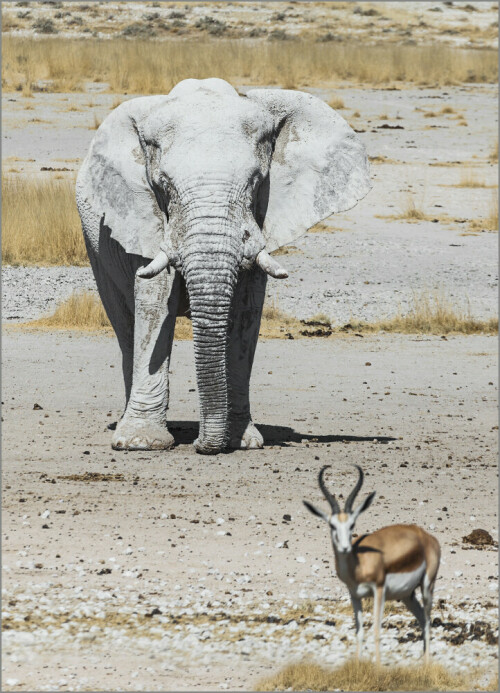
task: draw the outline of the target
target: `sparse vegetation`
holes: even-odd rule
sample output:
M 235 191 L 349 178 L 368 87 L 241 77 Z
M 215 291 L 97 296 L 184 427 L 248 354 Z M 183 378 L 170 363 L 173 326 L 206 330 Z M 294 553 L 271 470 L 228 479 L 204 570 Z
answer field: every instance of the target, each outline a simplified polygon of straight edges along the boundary
M 452 333 L 470 334 L 483 333 L 493 334 L 498 332 L 498 318 L 493 318 L 482 320 L 474 318 L 471 314 L 469 305 L 465 308 L 458 306 L 442 293 L 437 292 L 431 295 L 427 290 L 414 295 L 409 312 L 401 312 L 396 316 L 372 323 L 351 320 L 348 328 L 358 332 L 377 332 L 381 331 L 397 333 L 420 334 L 436 334 L 440 335 Z
M 344 102 L 342 98 L 337 96 L 334 96 L 328 101 L 328 105 L 335 110 L 340 110 L 345 108 L 345 106 Z
M 469 230 L 474 231 L 480 231 L 484 230 L 489 231 L 497 231 L 499 227 L 498 220 L 498 194 L 496 190 L 491 199 L 490 206 L 486 217 L 471 221 L 469 225 Z
M 477 188 L 483 188 L 487 187 L 486 183 L 481 179 L 477 178 L 475 172 L 470 170 L 466 170 L 461 172 L 460 180 L 456 187 Z
M 73 180 L 44 180 L 4 175 L 2 179 L 2 259 L 4 264 L 23 265 L 87 265 L 88 260 L 75 200 Z
M 59 304 L 53 314 L 43 317 L 28 324 L 29 326 L 53 329 L 74 329 L 94 331 L 95 330 L 110 329 L 111 326 L 103 306 L 98 297 L 93 292 L 85 291 L 78 293 L 74 292 L 68 299 Z
M 491 152 L 489 157 L 492 162 L 498 161 L 498 139 L 497 139 L 494 147 Z
M 318 43 L 310 40 L 293 41 L 271 40 L 259 43 L 227 40 L 184 42 L 170 40 L 158 42 L 139 39 L 117 38 L 112 41 L 43 38 L 37 41 L 6 35 L 2 43 L 3 77 L 4 90 L 23 89 L 27 82 L 35 84 L 40 80 L 51 81 L 46 87 L 58 92 L 79 90 L 83 81 L 105 81 L 112 92 L 146 94 L 167 92 L 179 81 L 187 77 L 205 78 L 216 75 L 230 81 L 244 80 L 248 84 L 277 84 L 313 85 L 320 83 L 335 83 L 343 79 L 378 85 L 401 81 L 434 85 L 455 84 L 467 81 L 495 83 L 497 79 L 497 58 L 494 50 L 469 50 L 440 46 L 370 45 L 361 43 L 339 42 Z M 206 25 L 206 31 L 226 30 L 222 25 L 212 22 Z
M 396 218 L 408 220 L 412 221 L 416 221 L 425 220 L 427 216 L 424 211 L 417 206 L 413 195 L 408 194 L 406 198 L 405 203 L 399 215 L 396 215 Z
M 326 669 L 312 662 L 306 661 L 290 664 L 277 674 L 258 682 L 255 690 L 281 691 L 285 690 L 300 691 L 330 691 L 334 690 L 355 691 L 463 691 L 472 690 L 473 683 L 470 675 L 452 673 L 439 664 L 402 666 L 380 667 L 369 661 L 351 660 L 334 669 Z
M 413 305 L 407 313 L 373 323 L 352 320 L 348 325 L 333 327 L 327 315 L 321 313 L 312 317 L 308 320 L 300 320 L 284 312 L 275 303 L 264 306 L 259 336 L 265 339 L 291 339 L 312 337 L 325 338 L 357 332 L 373 333 L 383 331 L 387 332 L 417 334 L 439 334 L 458 333 L 469 334 L 498 332 L 498 319 L 477 320 L 472 317 L 469 310 L 458 309 L 447 299 L 440 294 L 430 295 L 425 292 L 414 297 Z M 70 329 L 97 330 L 110 329 L 110 325 L 98 295 L 92 292 L 75 293 L 58 306 L 53 314 L 25 324 L 26 327 L 57 329 Z M 185 317 L 179 317 L 176 322 L 175 339 L 192 340 L 192 322 Z

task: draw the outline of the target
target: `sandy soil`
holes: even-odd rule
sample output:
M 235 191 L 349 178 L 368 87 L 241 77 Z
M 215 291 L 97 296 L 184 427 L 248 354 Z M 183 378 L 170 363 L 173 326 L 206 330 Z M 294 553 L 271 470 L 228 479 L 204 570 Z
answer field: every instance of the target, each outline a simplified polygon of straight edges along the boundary
M 3 338 L 3 428 L 4 638 L 3 678 L 5 690 L 174 690 L 251 689 L 259 676 L 307 653 L 326 665 L 340 662 L 354 651 L 354 631 L 345 588 L 332 573 L 332 556 L 327 530 L 302 507 L 302 497 L 323 505 L 315 479 L 321 464 L 331 463 L 330 486 L 344 498 L 353 483 L 352 463 L 361 464 L 367 473 L 364 491 L 377 490 L 376 504 L 359 520 L 360 533 L 399 521 L 419 523 L 437 536 L 444 551 L 433 614 L 441 620 L 433 631 L 433 648 L 438 660 L 458 670 L 480 664 L 485 675 L 495 669 L 497 566 L 495 548 L 472 549 L 461 541 L 473 528 L 485 528 L 497 541 L 496 400 L 496 337 L 343 337 L 332 341 L 263 342 L 258 346 L 253 385 L 254 417 L 268 441 L 265 450 L 204 457 L 195 454 L 190 444 L 196 435 L 197 398 L 191 342 L 174 344 L 170 419 L 178 445 L 169 453 L 117 453 L 111 450 L 107 424 L 120 416 L 122 401 L 118 349 L 113 338 L 67 334 L 24 333 L 10 328 Z M 416 626 L 402 612 L 385 618 L 384 661 L 419 657 Z

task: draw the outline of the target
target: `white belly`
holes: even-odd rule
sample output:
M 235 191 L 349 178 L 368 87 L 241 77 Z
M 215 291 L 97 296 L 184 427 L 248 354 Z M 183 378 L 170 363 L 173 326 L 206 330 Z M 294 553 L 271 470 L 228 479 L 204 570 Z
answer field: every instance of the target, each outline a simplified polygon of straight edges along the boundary
M 386 599 L 399 599 L 408 596 L 421 584 L 426 567 L 426 562 L 424 561 L 418 568 L 411 572 L 391 573 L 387 574 L 385 586 L 386 586 L 385 595 Z

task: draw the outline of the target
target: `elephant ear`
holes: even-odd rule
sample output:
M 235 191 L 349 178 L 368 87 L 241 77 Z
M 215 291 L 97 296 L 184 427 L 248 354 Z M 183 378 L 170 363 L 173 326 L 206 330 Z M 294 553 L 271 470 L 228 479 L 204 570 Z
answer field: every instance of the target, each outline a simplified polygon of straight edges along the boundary
M 146 258 L 154 258 L 160 249 L 160 243 L 164 238 L 164 219 L 154 193 L 147 180 L 145 155 L 138 136 L 138 126 L 154 109 L 168 100 L 168 96 L 139 97 L 126 102 L 114 110 L 104 121 L 97 131 L 79 175 L 78 187 L 80 196 L 85 197 L 104 225 L 110 229 L 110 235 L 129 253 L 140 255 Z
M 366 152 L 363 144 L 344 119 L 323 101 L 307 93 L 288 90 L 258 89 L 247 92 L 247 97 L 258 102 L 270 111 L 275 120 L 277 136 L 269 174 L 269 186 L 260 199 L 258 212 L 263 222 L 263 231 L 266 241 L 266 249 L 270 252 L 297 239 L 318 222 L 332 214 L 350 209 L 371 190 Z

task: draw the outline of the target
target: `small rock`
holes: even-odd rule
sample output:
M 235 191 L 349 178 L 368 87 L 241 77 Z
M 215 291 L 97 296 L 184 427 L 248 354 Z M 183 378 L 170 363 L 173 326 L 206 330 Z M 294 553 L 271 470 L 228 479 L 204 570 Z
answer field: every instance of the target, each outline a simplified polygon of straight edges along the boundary
M 41 410 L 44 408 L 41 406 L 37 403 L 36 402 L 33 406 L 33 410 Z

